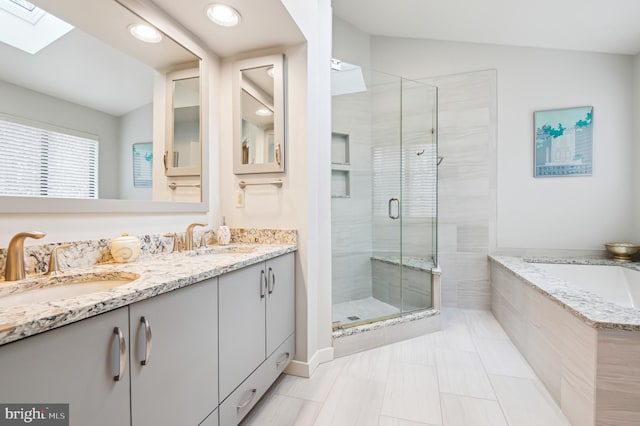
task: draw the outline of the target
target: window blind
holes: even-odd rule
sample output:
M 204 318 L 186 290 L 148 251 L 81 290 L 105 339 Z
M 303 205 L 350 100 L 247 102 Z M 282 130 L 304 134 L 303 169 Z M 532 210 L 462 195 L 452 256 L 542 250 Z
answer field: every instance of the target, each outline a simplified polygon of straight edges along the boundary
M 45 125 L 0 114 L 0 195 L 13 196 L 98 199 L 98 140 L 94 137 Z
M 436 166 L 437 148 L 435 144 L 426 143 L 400 147 L 396 145 L 385 145 L 373 147 L 373 212 L 376 217 L 388 217 L 388 201 L 392 198 L 399 198 L 402 202 L 402 216 L 409 218 L 431 218 L 436 216 L 437 186 L 437 170 Z

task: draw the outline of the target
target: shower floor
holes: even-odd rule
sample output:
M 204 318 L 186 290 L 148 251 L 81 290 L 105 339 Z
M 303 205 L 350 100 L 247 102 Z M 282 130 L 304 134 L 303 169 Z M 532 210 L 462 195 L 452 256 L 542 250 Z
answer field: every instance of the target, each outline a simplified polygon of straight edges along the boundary
M 353 323 L 400 313 L 399 309 L 391 305 L 371 297 L 333 304 L 332 319 L 334 323 L 338 321 L 344 326 Z

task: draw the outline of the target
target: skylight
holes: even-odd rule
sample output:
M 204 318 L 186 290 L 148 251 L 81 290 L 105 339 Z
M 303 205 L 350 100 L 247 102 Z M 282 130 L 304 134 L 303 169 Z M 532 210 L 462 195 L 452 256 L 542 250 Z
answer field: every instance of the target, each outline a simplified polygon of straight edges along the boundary
M 0 0 L 0 41 L 16 48 L 32 54 L 36 53 L 73 29 L 74 27 L 25 0 Z

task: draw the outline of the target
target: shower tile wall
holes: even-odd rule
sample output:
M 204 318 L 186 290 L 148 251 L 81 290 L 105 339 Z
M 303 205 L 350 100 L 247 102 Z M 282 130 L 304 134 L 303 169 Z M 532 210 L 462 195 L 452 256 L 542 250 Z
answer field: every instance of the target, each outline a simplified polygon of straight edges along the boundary
M 438 220 L 438 259 L 442 269 L 442 302 L 444 306 L 481 309 L 490 309 L 490 285 L 487 255 L 495 243 L 496 203 L 496 130 L 497 126 L 496 89 L 496 70 L 488 70 L 422 80 L 426 83 L 438 86 L 438 144 L 439 154 L 445 158 L 438 170 L 439 193 L 438 198 L 439 215 Z
M 348 167 L 350 182 L 350 198 L 332 198 L 332 304 L 370 297 L 372 294 L 371 279 L 372 216 L 371 209 L 372 180 L 371 155 L 371 101 L 369 93 L 333 96 L 332 105 L 332 132 L 347 134 L 349 138 L 350 165 Z

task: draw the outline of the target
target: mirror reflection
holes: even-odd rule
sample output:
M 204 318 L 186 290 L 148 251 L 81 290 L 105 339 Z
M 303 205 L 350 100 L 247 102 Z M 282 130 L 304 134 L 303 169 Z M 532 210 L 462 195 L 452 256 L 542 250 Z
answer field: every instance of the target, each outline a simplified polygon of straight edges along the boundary
M 234 158 L 234 173 L 239 174 L 278 172 L 284 172 L 284 98 L 283 59 L 282 55 L 271 55 L 271 56 L 247 59 L 236 63 L 237 72 L 234 89 L 236 98 L 234 107 L 236 116 L 235 127 Z
M 165 140 L 154 140 L 154 122 L 164 128 L 165 115 L 154 116 L 154 100 L 167 94 L 158 92 L 158 81 L 164 81 L 168 73 L 181 69 L 198 67 L 199 58 L 163 34 L 159 43 L 146 43 L 133 38 L 127 29 L 134 23 L 145 23 L 142 19 L 112 0 L 84 2 L 68 0 L 43 0 L 32 3 L 0 0 L 0 28 L 14 30 L 1 32 L 7 38 L 0 38 L 0 55 L 4 64 L 12 64 L 0 68 L 0 122 L 21 124 L 23 130 L 14 135 L 0 126 L 0 146 L 34 143 L 32 139 L 25 139 L 25 126 L 54 134 L 67 135 L 97 142 L 97 154 L 89 159 L 96 160 L 95 195 L 79 196 L 73 189 L 65 195 L 50 190 L 56 183 L 52 171 L 39 175 L 38 179 L 47 183 L 44 187 L 19 192 L 21 178 L 0 175 L 0 195 L 141 200 L 156 200 L 156 188 L 135 183 L 134 174 L 135 154 L 134 145 L 151 142 L 160 147 L 158 152 L 164 152 Z M 199 91 L 197 104 L 192 102 L 194 85 L 199 88 L 198 75 L 177 84 L 176 91 L 184 93 L 185 103 L 175 107 L 179 120 L 174 129 L 179 138 L 178 157 L 187 165 L 200 164 L 200 150 L 195 148 L 193 142 L 200 140 L 199 110 Z M 68 164 L 61 162 L 63 157 L 81 167 L 81 148 L 62 143 L 66 151 L 60 155 L 50 155 L 44 160 L 38 159 L 40 170 L 68 170 Z M 39 23 L 46 22 L 43 32 L 57 19 L 67 24 L 50 34 L 40 33 Z M 162 158 L 150 158 L 148 153 L 140 157 L 162 167 Z M 84 175 L 63 178 L 78 182 L 85 180 Z M 40 144 L 52 137 L 35 136 Z M 52 149 L 48 144 L 38 152 Z M 171 191 L 163 181 L 163 191 Z M 14 164 L 16 170 L 24 162 L 19 162 Z
M 242 164 L 259 164 L 275 162 L 274 126 L 274 103 L 273 94 L 274 90 L 273 79 L 273 66 L 265 66 L 247 70 L 242 70 L 242 88 L 241 99 L 242 121 Z
M 200 79 L 196 69 L 171 74 L 169 79 L 171 96 L 171 110 L 167 120 L 173 127 L 165 156 L 166 176 L 200 176 L 201 152 L 200 115 Z

